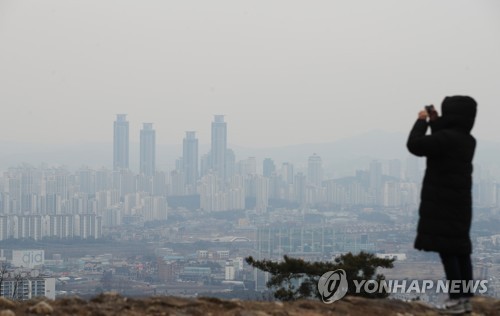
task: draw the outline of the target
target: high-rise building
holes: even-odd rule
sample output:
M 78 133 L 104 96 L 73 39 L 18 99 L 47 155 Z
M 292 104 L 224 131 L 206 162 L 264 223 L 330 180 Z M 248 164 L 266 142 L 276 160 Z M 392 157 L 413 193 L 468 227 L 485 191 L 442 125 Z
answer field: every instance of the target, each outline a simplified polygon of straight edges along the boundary
M 168 195 L 179 196 L 186 195 L 186 192 L 185 187 L 186 187 L 184 174 L 178 170 L 174 170 L 170 172 L 170 190 L 168 191 Z
M 90 194 L 94 194 L 95 192 L 95 173 L 87 167 L 83 167 L 78 171 L 79 185 L 79 191 L 82 192 Z
M 0 297 L 8 297 L 20 301 L 43 297 L 53 300 L 55 299 L 55 278 L 48 278 L 36 275 L 36 277 L 32 276 L 35 271 L 29 271 L 29 276 L 21 278 L 16 277 L 16 272 L 13 271 L 12 273 L 6 272 L 6 276 L 2 280 L 2 286 L 0 289 Z
M 258 175 L 255 178 L 255 191 L 256 203 L 255 210 L 261 213 L 267 211 L 269 199 L 269 179 L 265 177 Z
M 167 175 L 165 172 L 157 171 L 154 176 L 153 179 L 153 195 L 158 196 L 163 196 L 167 194 Z
M 293 184 L 294 180 L 294 165 L 288 162 L 284 162 L 282 165 L 281 175 L 283 180 L 285 184 L 290 185 L 288 184 Z
M 98 216 L 95 214 L 76 214 L 75 217 L 75 235 L 80 237 L 83 239 L 91 238 L 96 239 L 102 237 L 102 217 Z
M 226 158 L 225 165 L 226 163 L 225 174 L 225 178 L 227 179 L 231 179 L 232 175 L 233 177 L 235 173 L 236 157 L 235 154 L 233 150 L 228 148 L 226 152 Z
M 274 162 L 271 158 L 265 158 L 263 161 L 263 176 L 269 178 L 270 178 L 272 174 L 276 171 L 276 168 Z
M 313 186 L 321 187 L 323 178 L 322 163 L 322 158 L 315 153 L 313 155 L 309 157 L 308 161 L 307 180 L 308 184 L 315 185 Z
M 306 200 L 306 177 L 301 171 L 294 176 L 293 187 L 294 200 L 298 202 L 302 206 L 305 204 Z
M 381 162 L 375 160 L 370 163 L 369 176 L 369 188 L 373 198 L 373 203 L 376 205 L 381 205 L 383 201 L 383 197 L 382 193 L 383 191 L 382 170 L 382 166 Z
M 239 174 L 244 176 L 251 175 L 255 175 L 257 172 L 256 158 L 254 157 L 250 157 L 246 159 L 238 162 L 238 172 Z
M 74 215 L 64 214 L 62 215 L 53 215 L 49 216 L 48 231 L 48 236 L 52 237 L 65 238 L 74 238 Z
M 115 170 L 120 169 L 129 169 L 129 123 L 126 119 L 126 114 L 118 114 L 115 122 L 114 123 L 114 128 L 113 151 L 113 167 Z
M 183 160 L 182 158 L 183 166 L 183 173 L 185 177 L 185 184 L 189 186 L 194 187 L 198 178 L 198 139 L 197 139 L 194 131 L 187 131 L 185 137 L 183 141 Z
M 401 161 L 398 159 L 393 159 L 389 161 L 388 169 L 388 175 L 397 179 L 401 179 Z
M 143 128 L 140 132 L 140 173 L 149 176 L 153 176 L 155 172 L 155 165 L 156 143 L 155 138 L 156 136 L 155 131 L 153 128 L 152 123 L 143 123 Z
M 112 173 L 108 170 L 104 168 L 100 168 L 102 169 L 96 171 L 95 174 L 95 189 L 98 193 L 98 191 L 103 191 L 110 190 L 112 187 Z
M 224 115 L 215 115 L 211 127 L 211 164 L 212 168 L 215 173 L 219 178 L 219 180 L 224 181 L 226 177 L 226 163 L 227 141 L 227 125 L 224 121 Z
M 211 158 L 210 151 L 209 153 L 202 155 L 200 159 L 200 178 L 201 178 L 211 172 Z
M 150 196 L 146 196 L 142 198 L 142 214 L 143 218 L 146 222 L 157 221 L 163 221 L 167 220 L 167 201 L 165 197 L 155 196 L 157 197 Z
M 410 182 L 414 182 L 418 183 L 418 182 L 422 181 L 422 174 L 420 170 L 418 157 L 413 156 L 408 156 L 407 160 L 406 161 L 405 180 Z

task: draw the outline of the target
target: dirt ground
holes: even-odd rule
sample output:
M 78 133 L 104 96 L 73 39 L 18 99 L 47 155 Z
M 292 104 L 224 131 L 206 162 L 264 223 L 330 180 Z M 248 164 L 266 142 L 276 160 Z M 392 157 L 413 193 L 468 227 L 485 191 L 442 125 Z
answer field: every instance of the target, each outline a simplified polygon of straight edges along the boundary
M 341 300 L 328 305 L 319 301 L 305 300 L 293 302 L 262 302 L 231 300 L 221 300 L 214 298 L 203 298 L 191 299 L 165 296 L 139 299 L 133 299 L 122 297 L 114 293 L 106 293 L 87 301 L 79 298 L 64 298 L 53 301 L 49 300 L 35 300 L 20 302 L 13 301 L 0 297 L 0 316 L 29 315 L 54 315 L 97 316 L 118 315 L 122 316 L 143 315 L 177 315 L 181 316 L 190 315 L 210 316 L 229 315 L 247 316 L 286 315 L 304 316 L 323 315 L 364 316 L 395 316 L 440 315 L 437 311 L 431 307 L 419 302 L 406 302 L 385 299 L 375 300 L 353 297 L 346 297 Z M 470 316 L 491 315 L 500 315 L 500 300 L 484 297 L 475 297 L 472 302 L 474 311 Z

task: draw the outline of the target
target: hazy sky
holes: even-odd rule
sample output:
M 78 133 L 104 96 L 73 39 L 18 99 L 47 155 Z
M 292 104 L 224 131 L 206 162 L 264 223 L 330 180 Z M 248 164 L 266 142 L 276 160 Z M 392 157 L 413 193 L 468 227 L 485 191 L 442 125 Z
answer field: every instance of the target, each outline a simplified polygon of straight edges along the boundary
M 228 123 L 228 143 L 256 147 L 332 141 L 375 129 L 407 133 L 423 104 L 430 103 L 439 104 L 445 95 L 470 94 L 479 102 L 478 121 L 473 132 L 479 138 L 500 141 L 498 123 L 500 116 L 500 1 L 457 0 L 443 1 L 332 1 L 236 1 L 178 1 L 32 0 L 0 0 L 0 141 L 58 143 L 112 141 L 112 126 L 116 113 L 128 113 L 131 141 L 138 141 L 141 122 L 153 122 L 157 133 L 157 143 L 180 144 L 186 130 L 196 130 L 201 143 L 209 143 L 211 122 L 214 114 L 224 114 Z

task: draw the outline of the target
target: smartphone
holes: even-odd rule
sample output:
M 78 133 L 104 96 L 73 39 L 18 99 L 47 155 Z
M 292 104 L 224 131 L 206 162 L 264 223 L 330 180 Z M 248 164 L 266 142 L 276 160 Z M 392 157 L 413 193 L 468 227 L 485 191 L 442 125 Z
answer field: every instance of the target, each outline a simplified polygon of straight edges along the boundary
M 428 105 L 424 107 L 426 108 L 425 109 L 430 116 L 433 111 L 434 113 L 434 109 L 433 105 Z

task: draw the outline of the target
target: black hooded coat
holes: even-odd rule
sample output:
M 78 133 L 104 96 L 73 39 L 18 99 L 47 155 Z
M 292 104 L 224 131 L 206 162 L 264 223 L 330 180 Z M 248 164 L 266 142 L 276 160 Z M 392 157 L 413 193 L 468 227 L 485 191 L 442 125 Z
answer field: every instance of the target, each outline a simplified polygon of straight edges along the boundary
M 430 123 L 423 119 L 418 119 L 411 130 L 407 143 L 408 151 L 417 156 L 423 156 L 427 157 L 425 175 L 423 180 L 416 241 L 414 245 L 415 249 L 451 254 L 472 254 L 472 247 L 469 235 L 472 217 L 472 161 L 476 145 L 476 141 L 470 133 L 475 120 L 477 105 L 473 98 L 465 96 L 454 96 L 445 98 L 442 104 L 441 117 Z M 425 135 L 429 124 L 432 132 L 430 135 Z

